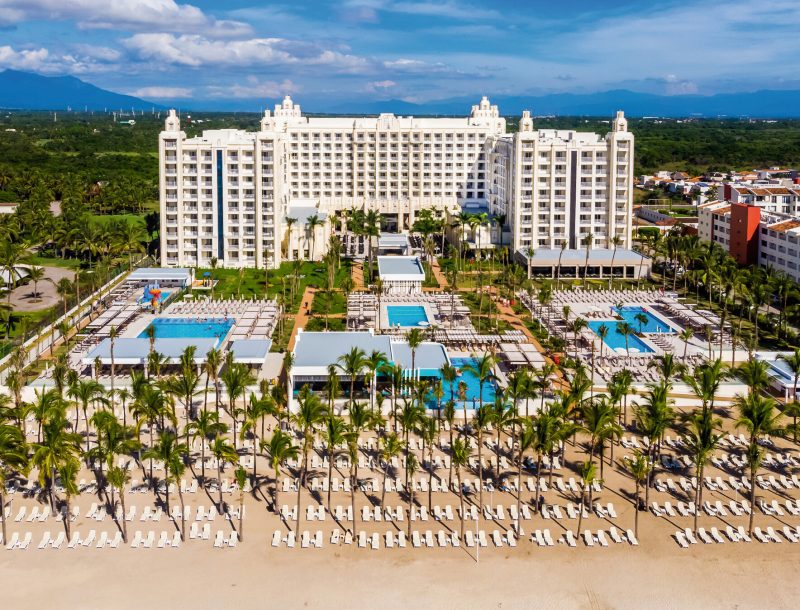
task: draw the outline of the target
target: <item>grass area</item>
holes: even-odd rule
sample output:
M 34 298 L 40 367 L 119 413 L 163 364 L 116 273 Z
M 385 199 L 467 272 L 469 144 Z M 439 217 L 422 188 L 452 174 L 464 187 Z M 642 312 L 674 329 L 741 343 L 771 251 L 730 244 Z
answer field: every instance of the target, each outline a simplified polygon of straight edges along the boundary
M 346 303 L 344 294 L 340 292 L 334 292 L 330 293 L 322 292 L 318 292 L 314 295 L 314 299 L 311 308 L 311 313 L 320 315 L 329 314 L 344 314 L 346 311 Z
M 303 294 L 307 286 L 319 288 L 327 288 L 327 271 L 321 263 L 304 262 L 297 265 L 293 262 L 285 262 L 277 269 L 266 272 L 262 269 L 215 269 L 201 268 L 196 270 L 195 277 L 202 278 L 206 272 L 210 272 L 217 283 L 214 290 L 214 298 L 276 298 L 281 294 L 285 295 L 287 312 L 293 313 L 298 311 Z M 334 278 L 334 285 L 339 285 L 349 273 L 349 264 L 345 260 Z M 291 300 L 293 283 L 295 288 L 293 302 Z
M 143 216 L 138 214 L 129 213 L 127 214 L 111 214 L 105 215 L 95 214 L 91 215 L 92 222 L 94 222 L 100 225 L 106 225 L 112 222 L 125 222 L 129 224 L 139 224 L 145 229 L 145 221 Z
M 9 329 L 3 328 L 0 331 L 0 358 L 8 354 L 13 348 L 15 342 L 23 342 L 31 337 L 39 325 L 54 319 L 62 312 L 60 306 L 29 312 L 14 312 L 11 318 L 11 323 Z M 6 331 L 8 331 L 8 336 L 6 339 Z
M 287 347 L 290 336 L 293 329 L 293 319 L 287 319 L 285 321 L 282 329 L 278 326 L 273 334 L 272 339 L 273 342 L 270 351 L 273 352 L 283 352 Z
M 304 330 L 309 331 L 324 331 L 326 323 L 324 317 L 314 317 L 309 320 Z M 327 331 L 341 331 L 345 330 L 345 320 L 342 318 L 329 318 L 327 324 Z
M 33 255 L 26 259 L 25 264 L 29 264 L 39 266 L 59 267 L 63 268 L 76 270 L 81 267 L 82 261 L 76 258 L 64 258 L 49 256 L 45 256 L 36 254 L 38 255 Z

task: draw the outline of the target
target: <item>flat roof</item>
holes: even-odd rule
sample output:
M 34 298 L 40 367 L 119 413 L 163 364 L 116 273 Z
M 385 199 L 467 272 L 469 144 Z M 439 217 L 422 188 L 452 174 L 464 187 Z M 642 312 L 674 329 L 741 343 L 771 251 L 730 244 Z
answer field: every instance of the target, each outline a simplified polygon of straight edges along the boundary
M 381 233 L 378 240 L 378 248 L 390 248 L 407 247 L 409 244 L 409 239 L 407 235 L 403 234 L 385 233 Z
M 423 281 L 425 276 L 424 271 L 418 257 L 412 256 L 378 256 L 378 263 L 379 274 L 382 280 L 397 281 Z
M 295 218 L 299 227 L 303 227 L 306 225 L 308 218 L 316 214 L 321 221 L 327 219 L 327 213 L 318 209 L 315 205 L 310 203 L 304 204 L 290 203 L 287 209 L 286 216 L 287 217 Z
M 247 339 L 245 340 L 237 340 L 232 342 L 229 349 L 233 354 L 234 361 L 250 364 L 258 364 L 264 362 L 272 344 L 271 339 Z
M 531 261 L 531 266 L 552 266 L 558 264 L 560 258 L 562 266 L 582 266 L 586 264 L 586 249 L 565 249 L 562 253 L 561 249 L 554 249 L 536 248 Z M 627 265 L 640 264 L 644 257 L 640 254 L 631 250 L 618 248 L 615 255 L 613 249 L 598 248 L 589 250 L 589 265 L 610 265 L 613 257 L 614 265 L 621 264 Z M 522 249 L 516 252 L 527 260 L 527 256 Z
M 138 268 L 131 273 L 126 280 L 131 281 L 181 281 L 185 285 L 191 282 L 193 274 L 192 270 L 187 268 Z
M 388 335 L 375 335 L 371 332 L 364 331 L 310 332 L 303 331 L 298 334 L 294 350 L 294 361 L 293 370 L 303 373 L 302 368 L 326 369 L 329 364 L 335 364 L 339 357 L 347 353 L 354 347 L 362 350 L 368 355 L 373 351 L 383 352 L 391 362 L 402 365 L 405 370 L 410 370 L 412 361 L 411 352 L 407 342 L 403 340 L 392 340 Z M 437 369 L 449 361 L 446 350 L 442 344 L 431 342 L 424 342 L 417 348 L 414 363 L 417 369 Z
M 154 344 L 154 350 L 169 359 L 170 363 L 178 362 L 185 349 L 193 344 L 196 348 L 194 361 L 199 364 L 205 362 L 206 355 L 216 344 L 216 338 L 156 338 Z M 145 362 L 150 352 L 150 342 L 148 338 L 117 338 L 114 343 L 114 363 L 122 365 L 140 364 Z M 98 357 L 104 365 L 111 363 L 111 338 L 106 338 L 88 352 L 82 359 L 82 364 L 92 364 Z

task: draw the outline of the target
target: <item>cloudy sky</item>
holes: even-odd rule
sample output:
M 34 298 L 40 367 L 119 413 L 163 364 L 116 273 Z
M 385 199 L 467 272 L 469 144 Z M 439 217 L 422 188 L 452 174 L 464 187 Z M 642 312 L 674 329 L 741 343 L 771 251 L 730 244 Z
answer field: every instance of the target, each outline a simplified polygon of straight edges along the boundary
M 0 67 L 49 74 L 72 74 L 102 87 L 151 99 L 263 99 L 268 102 L 288 92 L 308 107 L 359 99 L 399 99 L 418 102 L 482 94 L 538 94 L 550 92 L 589 92 L 620 88 L 664 94 L 733 92 L 800 87 L 793 69 L 800 47 L 800 2 L 796 0 L 561 0 L 494 0 L 490 3 L 455 0 L 288 0 L 281 2 L 238 0 L 181 2 L 177 0 L 0 0 Z

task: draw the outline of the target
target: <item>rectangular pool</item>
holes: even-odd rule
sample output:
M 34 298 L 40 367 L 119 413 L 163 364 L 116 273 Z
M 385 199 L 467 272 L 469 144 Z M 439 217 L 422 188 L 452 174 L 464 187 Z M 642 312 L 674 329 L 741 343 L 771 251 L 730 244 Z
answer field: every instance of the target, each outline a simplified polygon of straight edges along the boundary
M 402 327 L 410 327 L 427 326 L 429 321 L 424 307 L 415 305 L 407 306 L 395 306 L 389 305 L 387 308 L 387 314 L 389 325 L 393 327 L 399 326 Z
M 480 383 L 478 378 L 469 371 L 464 371 L 463 367 L 475 364 L 474 358 L 452 358 L 450 363 L 461 372 L 453 384 L 453 390 L 457 409 L 463 409 L 465 402 L 467 409 L 477 408 L 480 404 Z M 484 382 L 483 387 L 483 404 L 493 403 L 495 398 L 495 385 L 491 382 Z M 442 405 L 450 399 L 451 388 L 449 384 L 443 383 L 444 395 L 442 399 Z M 466 386 L 466 401 L 459 400 L 459 385 L 463 381 Z M 435 409 L 437 402 L 431 393 L 428 400 L 428 408 Z M 439 371 L 420 371 L 424 376 L 429 374 L 440 378 Z
M 620 308 L 613 309 L 639 333 L 672 333 L 676 332 L 674 328 L 657 317 L 645 308 L 640 306 L 629 306 Z M 637 314 L 642 314 L 647 318 L 647 322 L 643 324 L 636 319 Z
M 604 325 L 608 327 L 609 331 L 604 340 L 605 345 L 617 353 L 626 354 L 626 340 L 624 334 L 619 331 L 619 326 L 623 323 L 616 320 L 593 320 L 588 322 L 589 328 L 599 336 L 598 330 L 600 326 Z M 654 351 L 636 335 L 629 335 L 627 342 L 630 353 L 650 353 Z M 631 323 L 632 326 L 636 327 Z
M 149 325 L 154 328 L 156 338 L 216 338 L 218 345 L 234 325 L 234 320 L 230 318 L 157 318 Z M 147 338 L 147 328 L 140 333 L 139 338 Z

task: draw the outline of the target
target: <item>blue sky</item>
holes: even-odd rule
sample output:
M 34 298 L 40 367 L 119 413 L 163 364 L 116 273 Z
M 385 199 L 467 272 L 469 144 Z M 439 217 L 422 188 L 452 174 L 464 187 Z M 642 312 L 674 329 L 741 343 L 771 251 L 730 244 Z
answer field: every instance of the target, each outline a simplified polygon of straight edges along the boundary
M 563 92 L 581 93 L 619 88 L 662 94 L 733 92 L 800 87 L 793 69 L 800 47 L 800 3 L 796 0 L 698 0 L 694 1 L 572 0 L 495 0 L 491 3 L 454 0 L 299 0 L 280 2 L 237 0 L 182 2 L 178 0 L 0 0 L 0 66 L 49 74 L 73 74 L 99 86 L 152 99 L 258 99 L 268 103 L 288 92 L 306 106 L 318 109 L 356 99 L 397 99 L 418 102 L 477 95 L 518 95 Z

